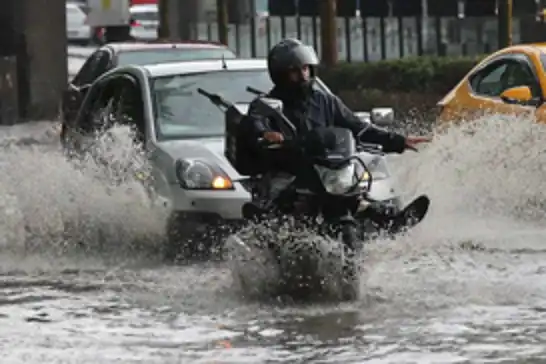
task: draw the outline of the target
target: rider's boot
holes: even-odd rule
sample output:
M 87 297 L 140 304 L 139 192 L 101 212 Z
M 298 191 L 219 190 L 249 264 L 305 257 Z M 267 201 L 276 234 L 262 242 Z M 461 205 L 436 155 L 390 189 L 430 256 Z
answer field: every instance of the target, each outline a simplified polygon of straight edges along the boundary
M 397 217 L 398 209 L 394 206 L 387 204 L 378 202 L 368 204 L 365 208 L 357 213 L 356 218 L 361 220 L 362 218 L 371 220 L 374 223 L 380 228 L 384 228 L 388 227 L 389 223 L 393 221 Z
M 359 212 L 356 217 L 358 220 L 362 218 L 371 220 L 378 228 L 386 231 L 390 234 L 396 234 L 406 227 L 408 228 L 416 225 L 424 218 L 428 210 L 430 202 L 429 198 L 425 195 L 422 195 L 414 200 L 401 211 L 392 205 L 379 202 L 369 203 L 364 209 Z

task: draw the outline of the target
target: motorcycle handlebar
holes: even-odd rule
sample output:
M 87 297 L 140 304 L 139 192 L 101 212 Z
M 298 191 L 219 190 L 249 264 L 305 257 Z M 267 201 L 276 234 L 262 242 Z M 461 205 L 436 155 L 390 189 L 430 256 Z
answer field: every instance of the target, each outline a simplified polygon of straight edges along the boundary
M 258 141 L 258 145 L 261 147 L 269 149 L 277 149 L 291 145 L 292 140 L 290 139 L 284 139 L 283 141 L 277 142 L 272 142 L 264 138 L 259 138 Z
M 357 151 L 360 152 L 365 152 L 373 154 L 384 154 L 382 146 L 378 144 L 366 143 L 358 143 L 357 147 Z
M 279 142 L 271 142 L 264 138 L 260 138 L 258 141 L 258 146 L 269 149 L 278 149 L 284 147 L 289 147 L 294 145 L 294 140 L 290 139 L 285 139 Z M 384 154 L 382 146 L 377 144 L 363 143 L 359 143 L 357 146 L 357 152 L 366 152 L 371 154 L 375 154 L 379 155 Z
M 386 154 L 388 154 L 383 151 L 383 146 L 377 144 L 363 143 L 359 143 L 357 146 L 357 150 L 360 152 L 366 152 L 368 153 L 381 155 Z M 410 150 L 418 153 L 418 149 L 412 146 L 411 146 L 406 145 L 405 150 Z

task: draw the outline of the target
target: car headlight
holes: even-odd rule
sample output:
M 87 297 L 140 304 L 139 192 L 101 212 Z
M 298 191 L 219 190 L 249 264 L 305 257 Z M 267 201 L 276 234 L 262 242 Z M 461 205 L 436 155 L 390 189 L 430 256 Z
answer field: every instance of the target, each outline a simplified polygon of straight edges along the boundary
M 195 190 L 230 190 L 234 189 L 232 181 L 222 169 L 200 160 L 178 160 L 175 165 L 176 175 L 180 184 L 184 189 Z

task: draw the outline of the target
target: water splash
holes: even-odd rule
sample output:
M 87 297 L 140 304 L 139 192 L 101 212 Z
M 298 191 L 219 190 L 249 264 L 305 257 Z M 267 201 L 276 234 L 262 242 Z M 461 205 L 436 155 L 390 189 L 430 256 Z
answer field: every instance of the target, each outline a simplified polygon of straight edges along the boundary
M 146 168 L 145 155 L 136 153 L 128 128 L 117 127 L 95 143 L 95 154 L 102 157 L 101 161 L 111 161 L 107 167 L 95 159 L 89 158 L 78 163 L 68 161 L 58 146 L 58 134 L 42 126 L 38 134 L 35 129 L 33 135 L 17 139 L 16 135 L 23 133 L 11 129 L 3 130 L 0 141 L 4 148 L 0 161 L 0 202 L 2 206 L 1 249 L 26 258 L 32 253 L 62 255 L 71 250 L 78 250 L 86 255 L 101 254 L 109 257 L 110 252 L 135 248 L 136 242 L 145 241 L 152 245 L 161 239 L 165 218 L 165 211 L 157 210 L 150 204 L 148 192 L 134 176 L 134 171 Z M 17 126 L 21 131 L 25 127 Z
M 432 202 L 429 216 L 409 234 L 391 242 L 379 241 L 371 247 L 366 285 L 381 290 L 385 297 L 398 303 L 400 309 L 435 307 L 454 304 L 525 303 L 546 299 L 546 292 L 539 282 L 542 253 L 546 248 L 546 231 L 542 226 L 546 216 L 542 202 L 545 196 L 544 171 L 546 167 L 545 141 L 546 127 L 536 123 L 533 117 L 511 116 L 486 116 L 436 136 L 434 142 L 419 153 L 398 158 L 393 165 L 408 197 L 425 192 L 431 197 Z
M 377 240 L 368 247 L 363 280 L 364 296 L 361 301 L 368 307 L 375 302 L 394 302 L 400 310 L 462 303 L 507 302 L 511 300 L 525 302 L 546 297 L 543 288 L 534 283 L 541 277 L 541 251 L 546 249 L 542 225 L 544 192 L 542 178 L 545 164 L 542 140 L 546 140 L 546 128 L 534 123 L 533 118 L 513 117 L 485 117 L 477 122 L 436 137 L 433 143 L 417 153 L 393 157 L 393 169 L 407 197 L 426 192 L 432 199 L 430 215 L 409 234 L 392 241 Z M 20 260 L 55 255 L 52 265 L 58 266 L 60 259 L 70 251 L 83 251 L 86 259 L 96 258 L 98 265 L 109 259 L 138 255 L 137 241 L 151 251 L 161 245 L 166 214 L 150 206 L 147 191 L 130 175 L 136 169 L 145 168 L 145 156 L 135 155 L 128 131 L 121 128 L 112 129 L 118 141 L 106 141 L 102 152 L 106 159 L 121 161 L 116 171 L 117 183 L 111 183 L 111 178 L 99 164 L 88 161 L 76 168 L 62 155 L 56 143 L 57 135 L 48 130 L 25 132 L 20 125 L 17 129 L 3 129 L 0 142 L 4 149 L 0 161 L 0 201 L 2 210 L 0 246 L 4 270 L 25 266 Z M 122 254 L 111 254 L 118 249 Z M 71 263 L 80 267 L 82 262 Z
M 38 357 L 69 361 L 72 352 L 89 352 L 90 363 L 98 351 L 106 358 L 133 360 L 136 356 L 164 362 L 166 357 L 180 361 L 181 348 L 190 361 L 233 357 L 233 362 L 252 361 L 259 355 L 269 358 L 304 360 L 321 356 L 333 362 L 372 360 L 379 362 L 463 360 L 485 361 L 500 357 L 521 361 L 544 351 L 539 342 L 546 304 L 543 219 L 540 206 L 543 192 L 541 178 L 543 129 L 530 119 L 489 117 L 469 129 L 473 131 L 452 130 L 418 153 L 394 157 L 393 166 L 408 197 L 425 192 L 432 198 L 431 214 L 418 228 L 394 241 L 379 240 L 369 246 L 362 283 L 366 293 L 356 304 L 331 305 L 277 306 L 245 303 L 234 297 L 226 271 L 213 264 L 126 269 L 121 263 L 102 269 L 107 257 L 128 257 L 134 254 L 102 254 L 100 243 L 130 248 L 135 239 L 162 234 L 162 216 L 147 204 L 141 186 L 130 178 L 121 178 L 110 184 L 100 165 L 86 164 L 77 170 L 63 158 L 55 142 L 56 136 L 22 130 L 0 137 L 3 152 L 0 156 L 1 250 L 1 295 L 19 303 L 3 306 L 4 336 L 10 340 L 11 361 L 29 362 Z M 88 242 L 84 260 L 74 260 L 63 245 L 77 238 Z M 229 337 L 226 329 L 237 334 L 233 350 L 211 350 L 213 340 Z M 136 162 L 121 165 L 140 167 L 138 157 L 121 157 L 117 159 Z M 118 141 L 111 153 L 119 156 L 127 145 Z M 64 237 L 68 220 L 74 227 L 72 236 Z M 62 272 L 65 257 L 75 269 Z M 55 255 L 48 268 L 42 258 L 48 254 Z M 28 319 L 52 321 L 39 327 Z M 277 331 L 276 336 L 257 335 L 263 331 Z M 95 290 L 86 295 L 79 293 L 82 287 Z M 29 235 L 36 240 L 25 250 Z M 23 133 L 32 136 L 21 142 Z M 43 302 L 29 302 L 42 296 Z M 31 269 L 43 270 L 32 275 Z M 147 243 L 157 243 L 152 236 Z M 87 342 L 91 334 L 94 345 Z M 19 267 L 21 274 L 11 272 Z
M 531 297 L 542 297 L 543 287 L 530 289 L 529 276 L 539 267 L 538 259 L 532 260 L 527 253 L 537 254 L 546 249 L 546 231 L 541 227 L 546 215 L 542 203 L 545 199 L 544 171 L 546 167 L 546 155 L 545 151 L 546 127 L 535 123 L 534 117 L 510 116 L 487 116 L 435 136 L 433 142 L 418 153 L 392 157 L 392 167 L 408 201 L 422 192 L 430 196 L 432 203 L 429 216 L 411 232 L 392 241 L 379 239 L 368 246 L 363 279 L 364 302 L 398 302 L 401 310 L 425 306 L 441 306 L 467 301 L 477 303 L 520 301 L 524 302 Z M 522 260 L 528 261 L 524 275 L 514 274 Z M 500 283 L 504 289 L 497 289 Z

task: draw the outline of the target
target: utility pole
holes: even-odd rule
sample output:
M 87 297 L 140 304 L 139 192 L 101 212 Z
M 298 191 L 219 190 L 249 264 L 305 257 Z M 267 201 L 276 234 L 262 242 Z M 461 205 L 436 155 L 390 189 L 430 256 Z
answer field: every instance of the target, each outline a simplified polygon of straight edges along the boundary
M 158 34 L 157 35 L 159 39 L 169 39 L 171 34 L 169 24 L 169 0 L 158 0 L 159 22 Z
M 1 60 L 0 75 L 2 79 L 0 86 L 0 123 L 9 124 L 27 120 L 51 120 L 59 116 L 59 103 L 67 84 L 66 9 L 66 0 L 2 0 L 3 7 L 0 16 L 0 56 Z
M 499 48 L 504 48 L 510 46 L 512 43 L 512 10 L 513 0 L 498 0 L 498 44 Z
M 228 17 L 228 13 L 227 0 L 216 0 L 217 8 L 217 14 L 218 34 L 219 42 L 227 46 L 228 44 L 228 24 L 229 20 Z
M 331 67 L 336 64 L 338 59 L 337 44 L 337 33 L 336 14 L 337 0 L 320 0 L 321 35 L 322 57 L 322 61 L 327 67 Z

